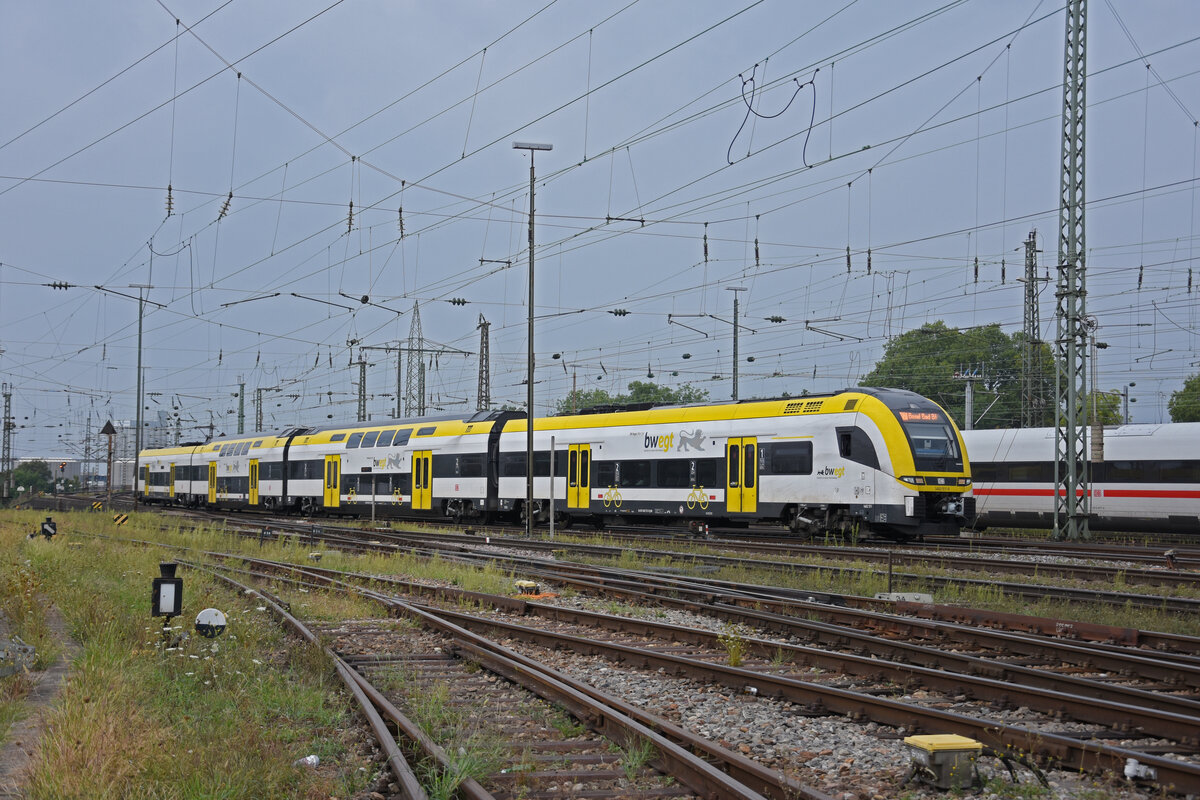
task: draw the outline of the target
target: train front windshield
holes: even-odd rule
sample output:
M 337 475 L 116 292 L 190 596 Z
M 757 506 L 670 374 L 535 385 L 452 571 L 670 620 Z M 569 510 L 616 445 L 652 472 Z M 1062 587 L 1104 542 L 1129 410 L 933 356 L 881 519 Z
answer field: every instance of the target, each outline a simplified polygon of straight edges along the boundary
M 947 420 L 939 412 L 927 411 L 915 412 L 901 411 L 898 416 L 913 448 L 915 467 L 918 471 L 959 472 L 963 471 L 963 460 L 954 430 Z

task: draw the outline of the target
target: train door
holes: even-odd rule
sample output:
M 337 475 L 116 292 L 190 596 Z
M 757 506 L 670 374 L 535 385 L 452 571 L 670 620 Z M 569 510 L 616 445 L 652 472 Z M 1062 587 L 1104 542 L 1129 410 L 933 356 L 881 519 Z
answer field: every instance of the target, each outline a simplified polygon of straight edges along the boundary
M 726 457 L 727 479 L 726 494 L 728 512 L 753 513 L 757 512 L 757 473 L 758 457 L 756 436 L 728 439 Z
M 145 497 L 149 497 L 151 493 L 150 476 L 150 469 L 148 465 L 143 465 L 141 468 L 141 479 L 143 487 L 143 494 Z
M 324 486 L 324 508 L 338 508 L 340 504 L 340 463 L 341 459 L 340 455 L 326 455 L 325 459 Z
M 259 459 L 251 459 L 249 462 L 249 497 L 248 502 L 251 506 L 259 504 Z
M 590 505 L 590 445 L 586 444 L 569 446 L 568 467 L 567 508 L 572 509 L 587 509 Z
M 175 486 L 176 474 L 176 468 L 174 463 L 171 463 L 169 467 L 169 474 L 168 497 L 172 499 L 176 498 L 176 490 Z
M 208 485 L 207 489 L 208 495 L 208 503 L 212 504 L 216 504 L 217 470 L 217 463 L 214 461 L 208 463 Z
M 412 509 L 417 510 L 429 510 L 432 506 L 432 451 L 413 451 L 412 456 Z

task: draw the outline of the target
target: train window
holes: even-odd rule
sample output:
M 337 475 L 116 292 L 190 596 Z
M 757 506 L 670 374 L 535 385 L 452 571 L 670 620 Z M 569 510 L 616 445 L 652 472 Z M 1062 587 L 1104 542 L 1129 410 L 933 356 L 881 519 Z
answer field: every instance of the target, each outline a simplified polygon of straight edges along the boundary
M 812 442 L 791 442 L 774 444 L 770 446 L 770 470 L 772 474 L 783 475 L 808 475 L 812 473 L 812 457 L 813 449 Z
M 290 480 L 313 479 L 321 479 L 323 475 L 324 467 L 325 462 L 321 459 L 311 459 L 313 460 L 295 461 L 288 461 L 288 477 Z
M 867 433 L 861 428 L 856 427 L 852 428 L 838 428 L 837 432 L 840 455 L 844 458 L 864 465 L 874 469 L 879 469 L 879 463 L 875 449 Z M 919 448 L 923 446 L 918 443 L 917 435 L 913 434 L 914 447 Z
M 251 443 L 248 441 L 241 444 L 238 451 L 238 455 L 244 455 L 248 453 L 250 448 Z
M 330 441 L 335 442 L 343 441 L 346 437 L 346 433 L 341 433 L 332 435 Z
M 264 440 L 256 440 L 253 444 L 253 448 L 258 448 L 262 446 Z
M 916 470 L 941 471 L 955 471 L 963 469 L 963 462 L 952 428 L 948 425 L 939 423 L 905 421 L 903 426 L 912 446 Z
M 971 463 L 972 479 L 977 482 L 993 482 L 998 480 L 999 471 L 997 463 L 985 462 Z
M 727 464 L 728 472 L 728 487 L 735 488 L 739 486 L 740 447 L 737 445 L 729 445 L 728 450 Z
M 376 443 L 375 447 L 389 447 L 391 444 L 396 431 L 394 430 L 386 430 L 380 432 L 379 437 Z
M 579 474 L 580 486 L 585 487 L 589 486 L 590 450 L 581 450 L 579 454 L 579 465 L 580 463 Z
M 475 454 L 465 454 L 459 457 L 459 476 L 464 478 L 473 477 L 483 477 L 484 473 L 484 460 L 482 454 L 479 453 Z
M 715 486 L 718 482 L 719 469 L 720 459 L 699 459 L 695 461 L 695 470 L 694 483 L 699 486 Z
M 500 473 L 501 477 L 525 477 L 525 466 L 526 454 L 523 452 L 515 453 L 502 453 L 500 456 Z
M 692 461 L 685 459 L 672 459 L 659 461 L 656 474 L 657 480 L 657 486 L 664 488 L 686 488 L 692 485 Z
M 281 480 L 283 477 L 283 462 L 264 462 L 260 464 L 260 480 Z
M 379 431 L 371 431 L 364 434 L 359 447 L 366 448 L 374 447 L 379 435 Z
M 620 463 L 618 486 L 636 488 L 652 486 L 652 460 L 628 460 Z
M 1200 483 L 1200 461 L 1168 460 L 1159 462 L 1160 473 L 1159 477 L 1163 482 L 1176 483 Z
M 615 485 L 616 481 L 616 466 L 615 462 L 605 462 L 594 462 L 594 476 L 593 485 L 607 487 Z M 581 452 L 581 460 L 583 455 Z
M 347 442 L 347 449 L 359 448 L 363 434 L 361 432 L 351 433 L 349 440 Z
M 568 487 L 576 487 L 578 484 L 578 459 L 579 453 L 574 450 L 570 450 L 568 457 L 569 461 L 568 472 Z
M 411 494 L 412 488 L 412 474 L 406 473 L 393 474 L 393 493 L 398 490 L 403 495 Z
M 1106 461 L 1105 465 L 1106 481 L 1111 482 L 1139 482 L 1148 478 L 1148 462 L 1126 461 Z
M 400 429 L 395 434 L 392 444 L 393 447 L 399 447 L 407 444 L 411 435 L 412 431 L 411 429 Z
M 416 433 L 417 436 L 426 436 L 433 435 L 436 431 L 436 426 L 430 426 L 428 427 L 423 427 L 417 430 Z
M 747 443 L 744 447 L 744 488 L 751 489 L 755 487 L 756 465 L 756 445 Z

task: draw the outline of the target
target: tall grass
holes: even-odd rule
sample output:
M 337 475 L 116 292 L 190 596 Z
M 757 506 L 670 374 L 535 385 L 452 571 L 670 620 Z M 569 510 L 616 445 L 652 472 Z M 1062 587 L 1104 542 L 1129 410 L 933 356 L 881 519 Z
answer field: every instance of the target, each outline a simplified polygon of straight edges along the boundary
M 101 515 L 58 515 L 60 535 L 52 541 L 26 539 L 26 521 L 0 514 L 0 558 L 6 579 L 1 589 L 6 610 L 26 602 L 15 589 L 32 586 L 40 606 L 53 601 L 81 646 L 61 695 L 50 709 L 25 791 L 32 800 L 67 797 L 116 798 L 284 797 L 325 798 L 362 790 L 371 778 L 351 739 L 352 715 L 324 658 L 310 656 L 286 638 L 272 617 L 249 598 L 228 591 L 199 572 L 184 570 L 184 616 L 175 620 L 170 632 L 175 639 L 187 632 L 197 611 L 210 606 L 222 609 L 229 619 L 225 636 L 211 641 L 192 634 L 173 648 L 163 641 L 161 622 L 149 617 L 149 591 L 161 554 L 157 549 L 83 537 L 84 530 L 148 539 L 152 534 L 184 540 L 196 535 L 157 530 L 151 522 L 118 531 Z M 296 759 L 315 753 L 326 763 L 316 770 L 292 766 Z M 14 562 L 34 577 L 9 580 Z

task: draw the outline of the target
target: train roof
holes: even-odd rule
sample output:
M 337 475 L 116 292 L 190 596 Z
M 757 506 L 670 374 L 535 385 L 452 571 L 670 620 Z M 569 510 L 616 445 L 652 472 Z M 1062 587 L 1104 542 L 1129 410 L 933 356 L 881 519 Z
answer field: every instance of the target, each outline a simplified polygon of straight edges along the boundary
M 474 424 L 502 419 L 523 418 L 525 413 L 501 410 L 488 410 L 468 413 L 451 413 L 418 417 L 375 419 L 364 421 L 349 421 L 310 426 L 295 425 L 275 431 L 265 431 L 218 437 L 209 440 L 204 444 L 211 444 L 271 437 L 283 439 L 293 435 L 302 435 L 309 436 L 331 431 L 396 427 L 410 427 L 425 426 L 442 422 L 460 422 L 464 424 Z
M 926 407 L 931 401 L 916 393 L 908 390 L 882 387 L 848 387 L 830 392 L 760 398 L 751 398 L 735 400 L 722 400 L 683 404 L 647 402 L 620 404 L 608 404 L 586 407 L 573 413 L 557 415 L 558 417 L 633 412 L 657 409 L 681 409 L 704 408 L 765 403 L 806 401 L 830 399 L 848 393 L 858 393 L 876 397 L 889 408 L 894 409 L 914 407 Z

